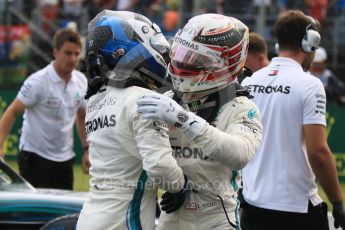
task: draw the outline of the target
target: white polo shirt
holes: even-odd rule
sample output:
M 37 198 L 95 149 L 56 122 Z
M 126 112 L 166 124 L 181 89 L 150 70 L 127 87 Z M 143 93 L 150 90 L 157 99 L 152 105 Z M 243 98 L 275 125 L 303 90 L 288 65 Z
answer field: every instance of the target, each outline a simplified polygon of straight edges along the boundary
M 326 126 L 325 116 L 326 98 L 324 88 L 320 80 L 309 74 L 304 72 L 300 64 L 291 59 L 278 57 L 273 59 L 270 65 L 254 73 L 252 77 L 244 79 L 242 85 L 251 92 L 254 97 L 254 101 L 259 108 L 261 114 L 264 133 L 261 145 L 255 156 L 243 170 L 243 194 L 246 201 L 254 206 L 268 209 L 302 213 L 306 213 L 308 209 L 308 199 L 315 205 L 322 201 L 317 192 L 317 187 L 315 183 L 315 176 L 308 161 L 303 133 L 303 125 L 310 124 L 320 124 Z
M 58 75 L 52 63 L 41 70 L 28 77 L 22 86 L 17 97 L 26 107 L 24 114 L 24 118 L 22 130 L 22 134 L 20 138 L 20 149 L 36 153 L 46 159 L 60 162 L 68 160 L 75 156 L 73 149 L 73 126 L 75 122 L 77 110 L 81 107 L 87 107 L 84 98 L 87 88 L 87 79 L 81 72 L 74 70 L 71 78 L 67 85 Z

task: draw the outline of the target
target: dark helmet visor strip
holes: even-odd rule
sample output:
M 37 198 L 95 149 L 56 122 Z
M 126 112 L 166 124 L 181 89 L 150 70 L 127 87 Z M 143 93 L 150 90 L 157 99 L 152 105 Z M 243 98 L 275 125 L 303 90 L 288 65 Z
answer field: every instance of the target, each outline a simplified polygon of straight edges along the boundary
M 87 44 L 87 50 L 86 54 L 87 66 L 89 73 L 91 79 L 102 74 L 102 58 L 99 54 L 99 52 L 105 45 L 110 37 L 112 37 L 112 33 L 109 27 L 105 26 L 101 26 L 93 29 L 89 33 Z

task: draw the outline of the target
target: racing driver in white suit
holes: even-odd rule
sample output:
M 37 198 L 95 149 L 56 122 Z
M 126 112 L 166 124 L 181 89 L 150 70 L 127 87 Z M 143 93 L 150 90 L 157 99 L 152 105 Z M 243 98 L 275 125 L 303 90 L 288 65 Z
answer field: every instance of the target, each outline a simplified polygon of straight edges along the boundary
M 188 190 L 186 198 L 168 191 L 162 195 L 161 207 L 163 211 L 159 220 L 158 229 L 204 230 L 217 229 L 240 229 L 238 212 L 239 204 L 237 197 L 238 181 L 239 177 L 238 170 L 242 169 L 254 155 L 260 143 L 262 134 L 262 127 L 257 107 L 247 98 L 251 95 L 238 85 L 236 77 L 245 72 L 244 65 L 246 59 L 249 39 L 248 28 L 241 22 L 235 18 L 214 14 L 206 14 L 192 17 L 181 31 L 175 35 L 170 54 L 171 60 L 168 69 L 173 84 L 172 99 L 167 94 L 148 93 L 137 101 L 138 111 L 144 119 L 160 121 L 170 125 L 171 129 L 169 134 L 174 156 L 188 178 Z
M 88 100 L 85 126 L 89 144 L 89 150 L 91 166 L 90 171 L 91 178 L 89 195 L 80 214 L 77 226 L 78 230 L 144 229 L 151 230 L 155 228 L 155 219 L 157 187 L 161 187 L 171 192 L 183 197 L 185 193 L 184 187 L 187 181 L 172 154 L 167 129 L 159 123 L 141 119 L 136 110 L 136 100 L 146 93 L 159 86 L 166 73 L 166 63 L 163 56 L 169 52 L 169 45 L 157 26 L 145 17 L 141 15 L 129 12 L 103 10 L 89 23 L 86 62 L 91 83 L 86 96 Z

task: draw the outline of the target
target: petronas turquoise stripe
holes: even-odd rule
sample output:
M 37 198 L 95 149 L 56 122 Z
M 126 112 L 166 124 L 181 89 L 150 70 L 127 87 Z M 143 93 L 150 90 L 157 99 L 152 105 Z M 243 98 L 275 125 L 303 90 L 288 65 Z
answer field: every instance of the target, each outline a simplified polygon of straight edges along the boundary
M 236 199 L 237 204 L 235 210 L 235 218 L 237 229 L 241 229 L 240 226 L 240 222 L 239 215 L 238 210 L 239 212 L 240 201 Z
M 238 183 L 237 185 L 236 179 L 238 175 L 238 172 L 236 171 L 232 171 L 232 176 L 230 182 L 235 192 L 236 191 L 239 189 Z
M 144 193 L 145 185 L 145 184 L 147 180 L 147 175 L 146 171 L 143 170 L 141 174 L 137 183 L 137 188 L 135 192 L 134 193 L 133 198 L 130 205 L 130 209 L 129 213 L 130 217 L 129 221 L 130 225 L 130 229 L 135 230 L 141 230 L 142 228 L 140 218 L 140 207 L 142 198 Z
M 230 182 L 233 188 L 233 189 L 235 192 L 238 191 L 239 187 L 236 181 L 237 175 L 238 177 L 238 172 L 236 171 L 232 171 L 232 176 Z M 240 229 L 240 226 L 239 213 L 238 213 L 240 202 L 236 199 L 237 204 L 235 210 L 235 220 L 237 229 Z

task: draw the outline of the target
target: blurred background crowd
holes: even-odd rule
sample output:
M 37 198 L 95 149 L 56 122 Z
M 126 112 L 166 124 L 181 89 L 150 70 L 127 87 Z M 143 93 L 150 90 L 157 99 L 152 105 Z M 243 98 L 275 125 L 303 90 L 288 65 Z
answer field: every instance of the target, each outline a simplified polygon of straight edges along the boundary
M 319 20 L 321 24 L 322 46 L 327 54 L 326 65 L 340 79 L 345 80 L 345 53 L 341 51 L 345 49 L 345 0 L 0 0 L 0 89 L 17 89 L 28 75 L 47 65 L 52 59 L 52 37 L 59 28 L 69 27 L 79 31 L 81 35 L 85 38 L 87 34 L 87 26 L 89 21 L 103 9 L 118 10 L 125 10 L 137 12 L 146 16 L 159 25 L 166 36 L 173 36 L 179 28 L 185 24 L 188 19 L 195 15 L 210 12 L 230 15 L 241 20 L 254 32 L 261 34 L 267 40 L 269 57 L 274 56 L 274 45 L 275 41 L 272 31 L 273 25 L 280 13 L 288 9 L 299 9 Z M 343 84 L 340 80 L 337 84 Z

